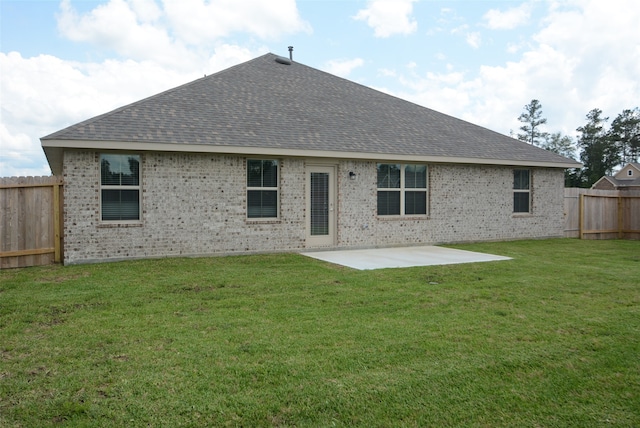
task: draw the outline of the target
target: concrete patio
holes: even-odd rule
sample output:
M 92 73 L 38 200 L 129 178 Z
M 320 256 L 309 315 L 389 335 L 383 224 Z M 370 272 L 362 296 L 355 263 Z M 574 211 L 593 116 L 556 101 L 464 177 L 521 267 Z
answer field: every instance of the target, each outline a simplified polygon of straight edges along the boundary
M 371 249 L 326 251 L 309 251 L 301 253 L 306 256 L 332 263 L 341 265 L 360 270 L 438 265 L 468 263 L 511 260 L 507 257 L 435 246 L 418 246 L 412 247 Z

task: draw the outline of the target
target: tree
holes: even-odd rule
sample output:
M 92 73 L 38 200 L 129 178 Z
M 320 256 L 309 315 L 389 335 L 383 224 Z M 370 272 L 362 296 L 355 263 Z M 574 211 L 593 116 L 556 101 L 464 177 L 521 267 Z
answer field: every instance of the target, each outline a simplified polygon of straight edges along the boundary
M 590 111 L 586 116 L 588 123 L 576 129 L 581 133 L 577 140 L 577 144 L 582 150 L 580 157 L 584 166 L 582 172 L 582 182 L 585 187 L 589 187 L 603 176 L 611 174 L 615 166 L 619 164 L 620 159 L 616 145 L 612 141 L 608 133 L 604 129 L 604 124 L 608 121 L 608 117 L 602 117 L 602 111 L 596 108 Z
M 571 137 L 567 136 L 562 136 L 560 132 L 555 133 L 547 134 L 541 147 L 547 150 L 566 157 L 568 158 L 575 159 L 575 148 L 572 141 Z
M 530 103 L 524 106 L 524 112 L 517 119 L 525 124 L 519 128 L 524 132 L 517 135 L 518 139 L 533 145 L 540 146 L 547 133 L 540 131 L 540 126 L 546 124 L 547 120 L 546 118 L 542 118 L 542 108 L 540 102 L 534 98 Z
M 609 132 L 609 136 L 613 143 L 617 146 L 620 156 L 620 162 L 625 163 L 638 162 L 640 154 L 640 109 L 636 107 L 632 110 L 626 109 L 613 121 Z
M 543 143 L 542 144 L 542 148 L 544 149 L 568 158 L 575 159 L 575 147 L 570 136 L 564 136 L 559 132 L 555 133 L 547 134 Z M 580 187 L 581 180 L 580 179 L 580 168 L 565 169 L 565 187 Z

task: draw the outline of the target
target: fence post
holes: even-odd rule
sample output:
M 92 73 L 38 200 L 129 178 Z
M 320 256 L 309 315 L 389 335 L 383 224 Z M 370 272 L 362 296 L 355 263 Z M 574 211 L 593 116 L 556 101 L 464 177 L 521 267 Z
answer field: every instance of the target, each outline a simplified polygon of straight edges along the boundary
M 618 219 L 618 239 L 622 239 L 623 237 L 623 197 L 619 195 L 618 198 L 617 202 L 617 206 L 618 212 L 617 211 Z
M 579 197 L 579 239 L 583 239 L 584 221 L 584 194 L 580 192 Z
M 60 219 L 60 183 L 55 183 L 53 186 L 53 200 L 54 234 L 54 260 L 57 264 L 61 262 L 61 242 Z

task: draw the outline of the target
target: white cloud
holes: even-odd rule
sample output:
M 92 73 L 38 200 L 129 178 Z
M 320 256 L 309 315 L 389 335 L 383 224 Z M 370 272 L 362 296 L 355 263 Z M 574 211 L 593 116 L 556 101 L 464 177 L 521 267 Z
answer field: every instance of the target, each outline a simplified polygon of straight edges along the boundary
M 395 70 L 387 68 L 379 68 L 377 74 L 380 76 L 389 77 L 393 77 L 394 79 L 397 75 L 397 73 Z
M 519 43 L 509 42 L 508 44 L 507 42 L 507 47 L 506 52 L 510 54 L 515 54 L 517 53 L 524 48 L 525 45 L 521 42 Z
M 512 7 L 505 11 L 501 11 L 497 9 L 491 9 L 482 17 L 486 22 L 487 27 L 491 29 L 497 29 L 508 30 L 516 28 L 527 23 L 531 15 L 531 5 L 528 3 L 523 3 L 516 7 Z
M 219 45 L 210 57 L 201 59 L 197 71 L 183 71 L 171 69 L 150 61 L 108 60 L 98 63 L 82 63 L 67 61 L 48 55 L 26 58 L 15 52 L 0 54 L 0 68 L 2 75 L 0 82 L 2 125 L 0 129 L 0 176 L 13 175 L 33 175 L 37 171 L 37 175 L 48 174 L 47 163 L 40 145 L 39 138 L 70 125 L 201 77 L 201 70 L 212 73 L 252 58 L 263 52 L 257 52 L 231 45 Z M 24 165 L 18 169 L 12 165 Z
M 311 32 L 311 26 L 301 19 L 294 0 L 275 0 L 267 2 L 260 0 L 248 0 L 240 2 L 232 0 L 165 0 L 161 8 L 153 0 L 111 0 L 81 15 L 72 6 L 70 0 L 63 0 L 60 5 L 60 12 L 58 16 L 58 28 L 62 35 L 70 40 L 90 43 L 100 48 L 112 50 L 123 57 L 138 61 L 152 61 L 167 67 L 186 70 L 192 69 L 204 53 L 211 50 L 225 38 L 240 31 L 264 39 L 275 39 L 283 35 L 299 32 Z
M 467 69 L 463 72 L 452 70 L 442 74 L 427 73 L 422 75 L 411 74 L 402 78 L 406 89 L 396 95 L 507 134 L 522 125 L 516 120 L 524 105 L 534 98 L 541 101 L 550 132 L 560 131 L 574 138 L 575 128 L 584 124 L 586 113 L 593 108 L 601 108 L 606 116 L 613 118 L 624 109 L 636 107 L 640 98 L 640 37 L 636 23 L 640 21 L 640 11 L 634 0 L 626 0 L 607 4 L 597 0 L 585 1 L 550 3 L 547 16 L 538 32 L 527 42 L 521 43 L 515 60 L 496 66 L 482 66 L 476 70 Z
M 327 72 L 338 76 L 345 77 L 349 75 L 354 69 L 360 67 L 364 65 L 363 59 L 359 58 L 355 58 L 348 60 L 331 60 L 327 62 L 323 68 Z
M 245 0 L 241 1 L 233 0 L 164 0 L 164 8 L 168 19 L 175 33 L 176 37 L 190 44 L 198 44 L 208 40 L 214 40 L 225 37 L 237 32 L 245 32 L 264 39 L 276 39 L 283 35 L 304 32 L 311 33 L 311 25 L 300 17 L 295 0 Z
M 466 35 L 466 40 L 467 44 L 468 44 L 475 49 L 479 48 L 481 45 L 481 36 L 479 32 L 471 32 Z
M 366 21 L 369 26 L 373 28 L 375 37 L 384 38 L 397 34 L 402 34 L 406 35 L 414 33 L 417 29 L 417 22 L 412 18 L 413 8 L 413 3 L 418 0 L 370 0 L 366 8 L 358 11 L 353 19 Z
M 162 16 L 162 11 L 154 0 L 130 0 L 130 4 L 132 9 L 135 13 L 138 18 L 143 22 L 157 22 Z
M 10 131 L 4 124 L 0 123 L 0 177 L 15 176 L 33 176 L 50 175 L 50 170 L 38 143 L 33 141 L 27 134 L 17 131 Z
M 45 175 L 50 172 L 38 138 L 70 125 L 146 97 L 250 59 L 270 51 L 267 47 L 255 41 L 255 37 L 266 39 L 298 32 L 311 32 L 311 26 L 301 19 L 294 0 L 249 0 L 240 2 L 233 0 L 166 0 L 162 3 L 152 0 L 109 0 L 83 13 L 77 11 L 70 0 L 62 0 L 57 18 L 59 34 L 73 41 L 87 43 L 100 51 L 110 50 L 124 58 L 90 62 L 66 61 L 48 54 L 25 58 L 16 52 L 0 53 L 0 91 L 2 95 L 0 133 L 0 175 Z M 247 33 L 254 37 L 249 46 L 225 42 L 224 38 L 234 33 Z
M 228 44 L 223 44 L 215 47 L 213 52 L 208 61 L 207 73 L 213 73 L 228 68 L 232 66 L 249 60 L 259 55 L 267 53 L 269 51 L 267 47 L 261 47 L 254 50 L 236 45 Z
M 112 50 L 126 58 L 143 61 L 153 61 L 168 66 L 175 67 L 179 65 L 189 66 L 196 60 L 195 55 L 186 48 L 182 42 L 173 39 L 165 27 L 155 21 L 159 19 L 160 11 L 152 3 L 139 1 L 129 2 L 122 0 L 111 0 L 107 3 L 98 6 L 87 14 L 81 15 L 71 6 L 70 0 L 63 0 L 60 5 L 60 12 L 58 16 L 58 28 L 63 36 L 73 41 L 87 42 L 99 47 Z

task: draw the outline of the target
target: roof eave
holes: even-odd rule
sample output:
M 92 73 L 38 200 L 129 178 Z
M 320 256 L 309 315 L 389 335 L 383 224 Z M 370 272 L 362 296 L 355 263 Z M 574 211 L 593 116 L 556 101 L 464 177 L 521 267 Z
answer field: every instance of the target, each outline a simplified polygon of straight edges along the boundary
M 62 175 L 63 165 L 63 158 L 64 146 L 52 146 L 54 147 L 46 146 L 42 141 L 42 147 L 53 175 L 57 176 Z
M 387 161 L 462 164 L 499 165 L 538 167 L 559 168 L 580 168 L 582 164 L 567 158 L 567 162 L 540 161 L 513 159 L 502 159 L 424 155 L 388 153 L 359 152 L 261 147 L 168 143 L 107 141 L 77 140 L 42 139 L 42 145 L 52 170 L 55 175 L 62 173 L 62 154 L 64 149 L 116 150 L 120 151 L 184 152 L 255 156 L 275 156 L 300 157 L 350 159 Z

